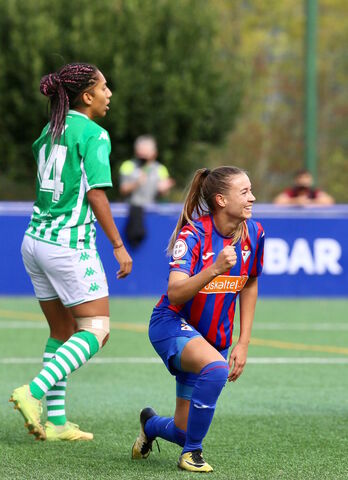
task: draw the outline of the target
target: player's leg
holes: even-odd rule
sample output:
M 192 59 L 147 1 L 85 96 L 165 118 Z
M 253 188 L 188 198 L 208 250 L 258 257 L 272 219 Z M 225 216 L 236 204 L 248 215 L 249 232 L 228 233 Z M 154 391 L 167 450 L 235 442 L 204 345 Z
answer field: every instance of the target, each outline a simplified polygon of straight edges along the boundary
M 75 320 L 69 309 L 65 308 L 59 299 L 48 301 L 40 301 L 40 305 L 49 325 L 50 331 L 50 336 L 47 342 L 44 354 L 43 364 L 45 368 L 49 361 L 54 357 L 56 350 L 76 332 L 77 328 Z M 67 377 L 64 377 L 61 381 L 57 382 L 47 393 L 47 419 L 49 423 L 59 427 L 67 423 L 65 411 L 66 390 L 67 382 Z
M 37 438 L 53 440 L 89 440 L 93 438 L 92 434 L 80 431 L 78 426 L 67 421 L 61 428 L 55 428 L 51 420 L 46 426 L 46 433 L 41 424 L 41 399 L 67 376 L 87 362 L 105 343 L 109 334 L 108 297 L 88 302 L 88 308 L 74 308 L 74 313 L 78 315 L 83 313 L 84 317 L 77 317 L 76 320 L 79 330 L 57 348 L 53 356 L 35 378 L 29 384 L 14 390 L 11 399 L 19 409 L 25 418 L 27 427 Z
M 92 440 L 94 434 L 80 430 L 76 424 L 67 421 L 65 410 L 67 377 L 64 377 L 61 381 L 57 382 L 46 394 L 47 412 L 47 421 L 45 425 L 46 435 L 46 440 L 50 441 L 67 440 Z M 70 310 L 65 307 L 59 299 L 51 301 L 39 303 L 50 327 L 50 336 L 47 342 L 44 357 L 43 365 L 46 367 L 50 360 L 55 357 L 56 350 L 63 345 L 77 330 L 77 323 Z
M 178 465 L 180 468 L 191 471 L 202 471 L 207 472 L 213 470 L 204 460 L 202 456 L 202 442 L 207 433 L 214 415 L 217 400 L 227 380 L 228 372 L 228 365 L 224 357 L 202 337 L 197 337 L 189 341 L 184 348 L 181 355 L 181 366 L 182 370 L 192 372 L 199 375 L 193 388 L 190 404 L 187 416 L 187 404 L 178 405 L 182 407 L 176 414 L 176 420 L 178 425 L 184 428 L 187 417 L 186 441 Z
M 160 318 L 160 323 L 150 321 L 150 339 L 156 351 L 163 361 L 172 375 L 178 374 L 181 353 L 185 345 L 190 339 L 200 334 L 184 322 L 175 313 L 168 313 L 165 318 Z M 140 413 L 140 432 L 132 448 L 132 458 L 135 459 L 147 458 L 152 450 L 152 445 L 153 441 L 156 437 L 160 437 L 168 441 L 179 444 L 180 446 L 184 445 L 185 432 L 178 428 L 174 421 L 174 417 L 164 417 L 157 415 L 155 411 L 150 407 L 146 407 Z M 159 339 L 156 333 L 157 328 L 160 336 L 164 331 L 169 338 Z M 182 325 L 185 336 L 175 336 L 180 330 Z M 151 318 L 156 318 L 155 312 Z M 165 321 L 165 327 L 163 327 L 163 321 Z
M 177 444 L 182 447 L 184 446 L 186 437 L 186 432 L 182 430 L 175 424 L 174 417 L 164 417 L 160 416 L 150 407 L 146 407 L 140 411 L 140 432 L 132 448 L 132 459 L 146 459 L 150 454 L 152 450 L 152 445 L 154 440 L 159 437 L 173 443 Z
M 140 416 L 141 429 L 144 433 L 141 444 L 141 450 L 135 451 L 133 446 L 133 456 L 136 455 L 135 458 L 145 458 L 149 455 L 153 440 L 157 437 L 159 437 L 183 447 L 186 439 L 186 427 L 189 405 L 193 387 L 197 379 L 197 375 L 181 371 L 181 355 L 186 343 L 199 334 L 192 329 L 192 333 L 193 337 L 174 337 L 155 344 L 156 351 L 158 352 L 172 373 L 176 373 L 177 382 L 176 391 L 176 411 L 174 417 L 163 417 L 158 415 L 150 408 L 143 409 Z M 182 422 L 182 410 L 186 407 L 187 412 L 186 416 Z M 148 441 L 143 441 L 145 437 Z
M 79 368 L 95 355 L 105 343 L 109 334 L 109 312 L 108 297 L 104 297 L 81 305 L 70 307 L 76 321 L 78 331 L 75 333 L 57 349 L 54 356 L 34 379 L 30 384 L 30 390 L 35 398 L 40 399 L 58 382 L 71 373 Z
M 224 357 L 214 348 L 200 336 L 192 337 L 179 337 L 175 339 L 176 345 L 176 355 L 169 356 L 175 349 L 171 344 L 172 338 L 154 345 L 157 351 L 171 371 L 177 371 L 177 394 L 176 409 L 174 417 L 161 417 L 149 407 L 143 409 L 140 416 L 141 432 L 133 446 L 132 453 L 132 458 L 147 458 L 151 450 L 153 440 L 158 437 L 177 444 L 184 448 L 178 464 L 180 468 L 191 471 L 209 472 L 213 469 L 204 460 L 202 456 L 202 441 L 208 431 L 215 409 L 216 401 L 227 378 L 228 368 Z M 166 361 L 166 356 L 164 352 L 168 352 L 169 360 Z
M 105 342 L 109 334 L 109 317 L 108 288 L 104 271 L 97 251 L 93 250 L 86 251 L 63 248 L 41 242 L 37 242 L 35 246 L 35 258 L 38 265 L 42 270 L 58 295 L 63 305 L 70 311 L 76 322 L 76 332 L 56 350 L 55 355 L 38 375 L 30 384 L 31 393 L 36 399 L 41 399 L 52 386 L 80 367 L 96 354 Z
M 48 391 L 70 373 L 76 370 L 89 360 L 105 343 L 109 334 L 109 315 L 108 290 L 105 275 L 97 251 L 82 252 L 69 249 L 64 249 L 40 242 L 35 242 L 29 245 L 34 251 L 29 259 L 43 275 L 38 279 L 35 271 L 33 277 L 33 269 L 29 272 L 35 289 L 36 296 L 42 301 L 54 296 L 42 296 L 43 280 L 52 287 L 65 306 L 69 308 L 76 321 L 76 327 L 78 331 L 74 334 L 56 350 L 54 356 L 28 386 L 24 386 L 15 390 L 11 398 L 23 415 L 23 406 L 28 405 L 24 410 L 30 414 L 24 416 L 28 428 L 39 438 L 45 439 L 46 434 L 42 427 L 40 419 L 41 405 L 40 401 Z M 78 439 L 76 434 L 78 430 L 74 424 L 70 424 L 73 434 L 65 438 L 66 432 L 62 432 L 64 437 L 59 439 L 73 440 Z M 27 269 L 28 260 L 25 264 Z
M 22 244 L 21 252 L 25 268 L 31 279 L 35 292 L 36 296 L 42 305 L 46 305 L 47 312 L 44 312 L 48 320 L 52 317 L 52 322 L 54 324 L 51 309 L 54 313 L 57 307 L 56 306 L 59 302 L 57 293 L 37 261 L 36 250 L 38 242 L 25 234 Z M 44 440 L 46 437 L 45 429 L 41 423 L 42 406 L 41 401 L 36 399 L 32 396 L 28 384 L 13 390 L 10 400 L 15 404 L 15 409 L 18 409 L 24 418 L 26 427 L 28 428 L 29 432 L 34 434 L 36 438 Z M 47 353 L 57 348 L 59 342 L 56 345 L 55 339 L 50 337 L 47 343 L 46 348 Z M 56 333 L 61 334 L 62 332 L 56 330 Z M 66 327 L 68 322 L 63 322 Z M 50 314 L 48 319 L 46 313 Z M 51 336 L 52 334 L 52 326 L 51 328 Z

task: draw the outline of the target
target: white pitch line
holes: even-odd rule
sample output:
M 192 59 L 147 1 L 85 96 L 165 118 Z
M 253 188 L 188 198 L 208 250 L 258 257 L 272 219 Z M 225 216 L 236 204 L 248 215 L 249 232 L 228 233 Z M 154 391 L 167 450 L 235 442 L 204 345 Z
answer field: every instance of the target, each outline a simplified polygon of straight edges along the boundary
M 293 364 L 302 365 L 306 364 L 319 365 L 331 365 L 348 364 L 348 358 L 336 357 L 331 358 L 329 357 L 252 357 L 247 360 L 247 364 L 260 365 L 288 365 Z M 89 363 L 105 365 L 106 364 L 161 364 L 162 360 L 157 357 L 107 357 L 103 358 L 94 358 Z M 15 364 L 42 364 L 42 359 L 31 357 L 28 358 L 18 357 L 0 358 L 0 364 L 4 364 L 8 365 Z
M 253 326 L 253 331 L 257 330 L 274 331 L 336 331 L 348 331 L 348 322 L 334 323 L 322 323 L 310 324 L 306 323 L 302 324 L 298 323 L 291 324 L 281 323 L 257 323 L 257 320 Z M 47 323 L 43 321 L 20 321 L 22 320 L 4 321 L 0 321 L 0 329 L 43 329 L 48 328 Z M 235 325 L 235 331 L 239 331 L 239 326 Z M 135 324 L 129 323 L 130 327 Z
M 0 321 L 0 329 L 10 329 L 8 330 L 15 329 L 41 329 L 48 328 L 48 326 L 46 322 L 36 321 L 19 321 L 13 320 L 15 321 Z
M 304 324 L 296 323 L 292 324 L 280 323 L 257 323 L 257 320 L 253 326 L 253 330 L 270 330 L 309 331 L 348 331 L 348 322 L 342 323 L 317 323 L 313 324 L 303 323 Z

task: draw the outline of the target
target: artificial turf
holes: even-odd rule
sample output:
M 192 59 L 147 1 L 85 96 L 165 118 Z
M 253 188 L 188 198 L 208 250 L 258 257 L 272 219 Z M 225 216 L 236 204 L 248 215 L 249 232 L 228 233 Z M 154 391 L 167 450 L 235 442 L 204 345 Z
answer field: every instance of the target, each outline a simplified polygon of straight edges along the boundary
M 212 478 L 238 480 L 323 480 L 348 479 L 348 337 L 347 300 L 261 300 L 258 305 L 252 342 L 249 349 L 249 363 L 238 381 L 225 387 L 220 398 L 212 425 L 204 442 L 204 456 L 214 468 Z M 178 446 L 159 440 L 161 452 L 155 450 L 146 461 L 131 461 L 130 450 L 139 428 L 139 410 L 149 404 L 161 414 L 171 416 L 175 403 L 175 382 L 162 364 L 155 362 L 156 355 L 147 338 L 146 327 L 154 299 L 111 299 L 111 309 L 113 326 L 111 339 L 97 358 L 99 362 L 91 362 L 69 378 L 67 404 L 68 418 L 96 436 L 92 442 L 52 443 L 35 441 L 26 433 L 21 416 L 11 408 L 8 399 L 13 388 L 29 381 L 39 370 L 41 356 L 48 332 L 34 298 L 0 298 L 0 476 L 1 480 L 26 479 L 64 480 L 69 479 L 161 479 L 187 478 L 196 475 L 177 470 L 176 463 L 181 450 Z

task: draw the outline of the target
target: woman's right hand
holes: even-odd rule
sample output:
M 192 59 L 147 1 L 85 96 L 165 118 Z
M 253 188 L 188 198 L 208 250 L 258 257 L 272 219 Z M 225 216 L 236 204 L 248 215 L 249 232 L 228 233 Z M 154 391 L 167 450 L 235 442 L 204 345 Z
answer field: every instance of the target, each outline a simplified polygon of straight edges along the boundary
M 230 269 L 236 265 L 237 259 L 237 255 L 234 246 L 228 244 L 224 249 L 220 251 L 217 258 L 215 262 L 212 266 L 214 268 L 214 272 L 216 276 L 222 274 Z
M 122 244 L 122 246 L 118 248 L 114 248 L 113 253 L 120 266 L 120 268 L 117 273 L 117 279 L 121 279 L 126 277 L 127 276 L 131 273 L 133 260 L 132 259 L 128 253 L 125 247 Z

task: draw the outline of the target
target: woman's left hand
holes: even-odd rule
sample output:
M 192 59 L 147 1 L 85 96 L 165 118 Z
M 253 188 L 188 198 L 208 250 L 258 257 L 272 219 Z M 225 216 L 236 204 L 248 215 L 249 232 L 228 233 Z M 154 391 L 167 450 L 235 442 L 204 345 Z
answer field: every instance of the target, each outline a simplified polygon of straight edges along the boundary
M 117 279 L 121 279 L 126 277 L 127 276 L 131 273 L 132 269 L 133 260 L 132 259 L 128 253 L 125 247 L 122 245 L 122 246 L 118 248 L 114 248 L 113 253 L 120 266 L 120 268 L 117 273 Z
M 231 381 L 235 382 L 239 377 L 242 373 L 247 360 L 248 346 L 247 344 L 243 344 L 237 343 L 233 348 L 230 355 L 229 362 L 229 369 L 230 371 L 228 377 L 228 381 L 231 382 Z

